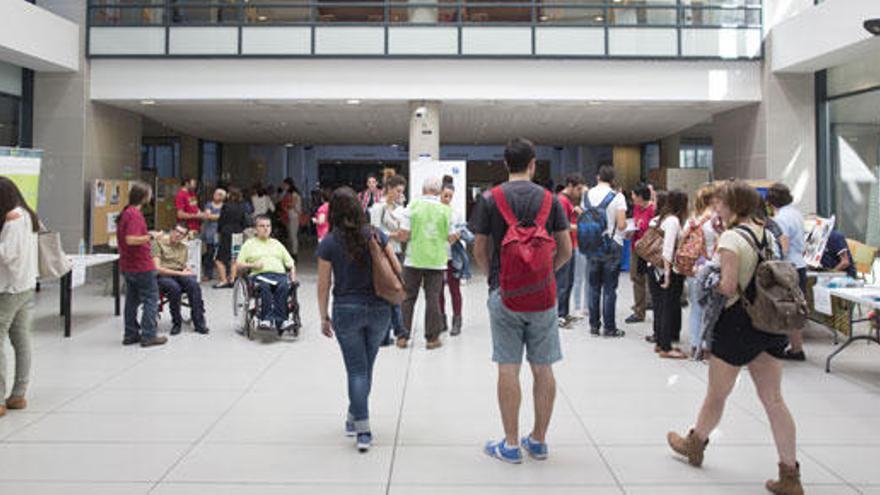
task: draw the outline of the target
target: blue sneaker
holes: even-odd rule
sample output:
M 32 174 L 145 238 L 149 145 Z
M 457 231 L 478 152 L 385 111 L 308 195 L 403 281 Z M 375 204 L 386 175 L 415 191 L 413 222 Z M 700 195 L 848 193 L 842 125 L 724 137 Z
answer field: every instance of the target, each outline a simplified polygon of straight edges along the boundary
M 530 435 L 522 438 L 521 445 L 534 460 L 546 460 L 548 456 L 548 444 L 534 441 Z
M 355 437 L 357 434 L 355 427 L 355 425 L 353 421 L 346 421 L 345 424 L 345 436 L 348 437 Z
M 368 451 L 371 446 L 372 442 L 372 436 L 370 432 L 357 433 L 357 448 L 359 452 L 364 453 Z
M 496 458 L 504 462 L 514 464 L 518 464 L 522 463 L 522 455 L 520 447 L 508 447 L 503 439 L 497 442 L 488 441 L 484 448 L 484 452 L 491 457 Z

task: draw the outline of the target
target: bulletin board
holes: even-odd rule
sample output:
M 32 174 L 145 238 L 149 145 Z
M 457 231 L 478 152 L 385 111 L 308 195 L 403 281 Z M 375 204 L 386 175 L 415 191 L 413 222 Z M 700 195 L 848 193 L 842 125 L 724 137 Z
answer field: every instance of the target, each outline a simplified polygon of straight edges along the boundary
M 175 200 L 180 187 L 180 180 L 176 178 L 158 177 L 155 181 L 155 229 L 165 231 L 171 230 L 177 222 L 177 214 Z
M 101 246 L 110 244 L 112 238 L 115 245 L 116 224 L 115 220 L 128 202 L 130 188 L 133 181 L 121 180 L 97 179 L 91 184 L 90 215 L 90 246 Z

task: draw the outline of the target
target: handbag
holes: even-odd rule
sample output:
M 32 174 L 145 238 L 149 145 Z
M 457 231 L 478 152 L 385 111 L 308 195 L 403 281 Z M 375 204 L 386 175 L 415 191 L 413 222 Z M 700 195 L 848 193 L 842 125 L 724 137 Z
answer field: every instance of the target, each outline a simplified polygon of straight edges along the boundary
M 61 240 L 60 233 L 49 231 L 41 222 L 38 234 L 38 254 L 39 276 L 40 280 L 47 280 L 60 278 L 72 270 L 72 263 L 63 250 Z
M 642 238 L 635 244 L 635 252 L 639 257 L 655 267 L 663 267 L 663 255 L 662 255 L 664 240 L 664 231 L 658 227 L 649 227 Z
M 385 249 L 381 245 L 374 230 L 368 242 L 372 265 L 372 277 L 374 290 L 377 296 L 393 305 L 400 305 L 404 299 L 406 294 L 403 281 L 401 277 L 399 264 L 396 259 L 392 260 Z

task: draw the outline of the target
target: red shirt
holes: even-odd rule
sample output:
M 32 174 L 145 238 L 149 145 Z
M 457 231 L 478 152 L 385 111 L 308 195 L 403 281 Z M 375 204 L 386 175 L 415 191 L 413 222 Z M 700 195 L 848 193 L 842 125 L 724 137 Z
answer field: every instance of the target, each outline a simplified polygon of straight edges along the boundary
M 564 193 L 560 192 L 558 195 L 558 199 L 564 211 L 565 216 L 569 223 L 570 236 L 572 241 L 572 249 L 577 248 L 578 245 L 577 240 L 577 230 L 571 228 L 571 225 L 577 223 L 577 215 L 574 210 L 574 207 L 569 198 Z
M 178 193 L 176 197 L 175 203 L 177 211 L 192 214 L 198 214 L 200 211 L 198 203 L 198 196 L 194 193 L 190 193 L 188 189 L 184 187 Z M 185 221 L 188 229 L 198 232 L 200 228 L 201 219 L 190 219 Z
M 147 226 L 144 216 L 138 208 L 128 207 L 120 215 L 116 230 L 118 251 L 120 256 L 119 264 L 121 272 L 135 273 L 146 272 L 156 270 L 151 253 L 150 242 L 135 246 L 126 244 L 125 240 L 126 236 L 142 236 L 148 234 Z
M 653 204 L 650 204 L 646 207 L 642 207 L 634 204 L 633 215 L 633 219 L 637 229 L 633 236 L 633 240 L 632 245 L 634 249 L 636 242 L 643 237 L 649 226 L 649 222 L 655 215 L 655 208 Z

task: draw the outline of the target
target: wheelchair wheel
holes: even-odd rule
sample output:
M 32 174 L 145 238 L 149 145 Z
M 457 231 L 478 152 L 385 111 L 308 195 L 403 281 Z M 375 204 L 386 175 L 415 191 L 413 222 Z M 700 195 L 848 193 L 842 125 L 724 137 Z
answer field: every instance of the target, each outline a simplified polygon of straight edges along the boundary
M 236 331 L 252 339 L 250 307 L 250 299 L 247 284 L 245 280 L 241 278 L 235 281 L 233 289 L 233 312 L 236 319 Z

